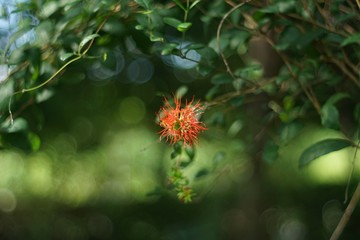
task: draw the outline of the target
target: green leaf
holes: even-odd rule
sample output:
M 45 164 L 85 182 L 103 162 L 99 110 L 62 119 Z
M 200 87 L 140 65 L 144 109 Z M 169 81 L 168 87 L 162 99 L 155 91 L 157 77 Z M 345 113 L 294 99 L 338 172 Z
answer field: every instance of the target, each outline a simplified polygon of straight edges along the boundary
M 300 157 L 299 162 L 299 168 L 302 168 L 314 160 L 322 156 L 332 152 L 340 150 L 346 147 L 352 146 L 351 142 L 345 139 L 328 139 L 317 142 L 306 149 L 305 149 Z
M 220 36 L 220 48 L 221 52 L 225 52 L 223 51 L 229 46 L 230 42 L 229 38 L 225 36 Z M 214 50 L 215 52 L 219 54 L 220 52 L 219 53 L 219 48 L 217 38 L 215 38 L 210 41 L 208 46 Z
M 245 97 L 243 96 L 239 96 L 235 97 L 231 99 L 228 101 L 230 105 L 231 104 L 233 106 L 238 107 L 242 106 L 244 103 Z
M 2 135 L 2 142 L 6 148 L 12 147 L 20 149 L 26 152 L 31 152 L 39 150 L 41 143 L 39 136 L 31 132 L 22 131 L 19 131 L 15 132 L 9 133 Z
M 241 89 L 243 86 L 245 82 L 244 80 L 240 78 L 235 78 L 237 79 L 233 80 L 232 84 L 235 90 L 237 91 L 241 90 Z
M 350 98 L 350 95 L 347 93 L 340 92 L 340 93 L 335 94 L 330 97 L 327 101 L 326 104 L 333 104 L 333 105 L 340 101 L 341 100 L 345 98 Z
M 168 17 L 164 17 L 163 19 L 164 23 L 165 23 L 175 28 L 179 28 L 178 27 L 182 22 L 180 20 L 173 18 Z
M 263 161 L 269 164 L 270 164 L 274 163 L 277 159 L 278 157 L 278 153 L 279 147 L 275 142 L 271 140 L 266 143 L 263 151 L 262 156 Z
M 293 43 L 297 41 L 297 39 L 301 36 L 301 32 L 295 27 L 288 27 L 281 33 L 280 38 L 277 45 L 274 47 L 278 50 L 285 50 L 290 47 Z
M 46 2 L 41 8 L 40 15 L 41 18 L 46 19 L 47 19 L 54 13 L 58 10 L 60 5 L 59 2 L 53 1 L 48 1 L 50 2 Z
M 182 147 L 181 143 L 177 142 L 178 143 L 174 144 L 173 148 L 174 150 L 171 154 L 171 159 L 173 159 L 180 155 L 182 152 Z
M 201 178 L 206 176 L 210 173 L 208 169 L 202 169 L 198 171 L 195 176 L 195 180 L 199 180 Z
M 290 0 L 286 1 L 282 1 L 276 2 L 276 3 L 265 8 L 260 9 L 259 12 L 266 13 L 283 13 L 287 12 L 292 9 L 296 6 L 296 1 Z
M 139 24 L 135 26 L 135 29 L 138 30 L 143 30 L 146 28 L 142 25 Z
M 185 85 L 181 85 L 183 86 L 180 86 L 177 90 L 175 94 L 176 98 L 179 99 L 183 97 L 188 91 L 188 87 Z
M 136 4 L 137 3 L 142 7 L 146 9 L 150 9 L 151 5 L 151 1 L 149 0 L 135 0 Z
M 302 122 L 299 122 L 293 121 L 286 124 L 283 124 L 281 128 L 280 129 L 280 138 L 282 142 L 286 144 L 292 139 L 297 136 L 304 126 Z
M 222 151 L 220 151 L 216 153 L 212 161 L 213 163 L 213 167 L 214 169 L 225 159 L 226 155 L 226 153 Z
M 211 82 L 212 84 L 219 85 L 225 84 L 232 83 L 233 80 L 228 74 L 224 73 L 219 73 L 221 74 L 217 74 L 212 77 Z
M 182 169 L 183 169 L 189 166 L 193 161 L 193 159 L 190 159 L 186 161 L 181 161 L 179 165 Z
M 325 31 L 320 29 L 321 30 L 317 30 L 309 31 L 300 35 L 296 40 L 296 47 L 299 49 L 301 49 L 305 47 L 315 40 L 319 38 L 325 34 L 326 33 Z
M 339 129 L 340 127 L 339 117 L 339 113 L 337 109 L 334 105 L 330 104 L 325 104 L 321 109 L 321 122 L 323 126 L 328 128 L 335 129 Z
M 96 38 L 97 37 L 101 36 L 98 34 L 92 34 L 87 36 L 80 42 L 78 49 L 78 52 L 81 53 L 82 48 L 89 42 Z
M 186 46 L 186 49 L 192 50 L 196 50 L 201 49 L 205 47 L 205 45 L 200 43 L 191 43 L 190 45 Z
M 16 41 L 17 41 L 25 34 L 33 29 L 33 26 L 29 24 L 24 26 L 17 31 L 13 33 L 7 42 L 6 42 L 7 44 L 5 48 L 4 52 L 7 53 L 12 45 L 15 44 L 16 46 Z
M 190 5 L 189 9 L 191 9 L 197 5 L 201 0 L 197 0 L 195 1 Z
M 189 146 L 185 148 L 185 151 L 188 157 L 192 160 L 194 159 L 195 153 L 195 149 L 192 147 Z
M 155 33 L 152 33 L 150 36 L 150 41 L 155 42 L 163 42 L 164 40 L 165 39 L 161 36 Z
M 54 91 L 49 89 L 44 89 L 44 90 L 37 92 L 36 97 L 36 102 L 38 103 L 43 102 L 49 99 L 54 95 Z
M 41 145 L 41 141 L 39 136 L 31 132 L 30 132 L 27 134 L 27 138 L 30 145 L 32 151 L 35 151 L 39 150 Z
M 181 2 L 182 1 L 177 0 L 173 0 L 183 11 L 187 11 L 187 10 Z
M 177 26 L 177 30 L 181 32 L 186 32 L 192 25 L 192 23 L 190 22 L 184 22 L 182 23 Z
M 355 34 L 346 38 L 341 44 L 342 48 L 343 47 L 350 44 L 354 43 L 358 43 L 359 45 L 360 41 L 360 33 L 356 33 L 358 34 Z
M 219 93 L 220 89 L 219 85 L 216 85 L 211 88 L 210 89 L 206 94 L 205 98 L 207 101 L 211 101 L 215 96 L 215 95 Z
M 337 129 L 341 128 L 340 127 L 339 116 L 339 112 L 335 106 L 336 103 L 345 98 L 351 97 L 348 94 L 344 93 L 337 93 L 329 98 L 323 106 L 322 106 L 320 114 L 321 114 L 321 119 L 322 125 L 328 128 Z
M 61 53 L 60 55 L 60 59 L 61 61 L 65 61 L 71 57 L 74 56 L 74 53 Z
M 3 123 L 0 130 L 5 133 L 12 133 L 26 130 L 28 126 L 27 121 L 25 119 L 21 118 L 16 118 L 13 123 L 14 124 L 10 124 L 8 121 Z
M 227 134 L 230 137 L 235 137 L 240 131 L 244 126 L 243 122 L 239 119 L 235 121 L 234 121 L 229 128 Z
M 165 45 L 161 47 L 161 55 L 169 55 L 175 53 L 176 49 L 177 51 L 178 49 L 177 50 L 178 44 L 172 43 L 168 43 L 170 44 L 165 44 Z
M 263 69 L 261 65 L 259 64 L 253 64 L 244 68 L 240 68 L 236 70 L 235 70 L 234 74 L 238 77 L 244 79 L 250 80 L 252 81 L 259 80 L 263 74 Z

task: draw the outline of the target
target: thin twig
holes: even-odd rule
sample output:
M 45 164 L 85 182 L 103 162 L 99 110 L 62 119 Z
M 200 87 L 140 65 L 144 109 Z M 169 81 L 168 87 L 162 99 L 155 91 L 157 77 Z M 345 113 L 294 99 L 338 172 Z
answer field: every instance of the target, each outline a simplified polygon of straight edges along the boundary
M 252 0 L 248 0 L 238 4 L 228 11 L 222 18 L 218 26 L 217 31 L 217 36 L 216 34 L 217 40 L 217 47 L 221 57 L 226 67 L 227 71 L 232 78 L 235 79 L 236 79 L 232 71 L 224 54 L 221 49 L 220 40 L 220 35 L 223 24 L 226 19 L 236 10 L 245 4 L 251 1 Z
M 337 226 L 332 235 L 330 239 L 331 240 L 335 240 L 339 239 L 339 238 L 347 224 L 356 206 L 359 201 L 360 197 L 360 183 L 358 183 L 357 187 L 352 197 L 350 202 L 345 210 L 345 211 Z
M 33 91 L 44 86 L 50 82 L 62 72 L 64 71 L 66 67 L 75 62 L 83 58 L 90 49 L 93 44 L 95 39 L 93 38 L 88 44 L 86 48 L 83 52 L 79 52 L 77 57 L 76 57 L 72 59 L 66 63 L 59 69 L 49 78 L 45 81 L 33 87 L 29 88 L 24 88 L 20 90 L 13 93 L 10 97 L 8 105 L 8 110 L 10 121 L 11 126 L 14 123 L 13 114 L 11 110 L 12 98 L 16 95 L 22 93 Z M 114 11 L 110 12 L 100 24 L 96 30 L 95 34 L 98 34 L 99 32 L 110 17 L 120 10 L 120 5 L 116 5 L 113 10 Z
M 342 61 L 338 60 L 335 58 L 330 58 L 329 61 L 333 63 L 342 70 L 343 73 L 352 81 L 358 86 L 356 87 L 360 87 L 360 82 L 359 82 L 357 77 L 350 72 L 349 70 Z
M 287 57 L 287 56 L 277 49 L 274 42 L 265 34 L 260 33 L 265 39 L 271 47 L 275 50 L 282 60 L 287 68 L 292 77 L 300 86 L 303 91 L 311 102 L 318 113 L 319 114 L 320 114 L 321 108 L 320 104 L 312 90 L 313 89 L 309 86 L 307 89 L 298 79 L 298 78 L 292 68 L 290 62 Z
M 360 140 L 359 140 L 357 145 L 356 145 L 353 158 L 351 163 L 351 167 L 348 179 L 347 186 L 345 192 L 345 197 L 344 204 L 346 203 L 348 199 L 348 195 L 350 183 L 354 172 L 355 167 L 355 163 L 357 152 L 360 147 Z

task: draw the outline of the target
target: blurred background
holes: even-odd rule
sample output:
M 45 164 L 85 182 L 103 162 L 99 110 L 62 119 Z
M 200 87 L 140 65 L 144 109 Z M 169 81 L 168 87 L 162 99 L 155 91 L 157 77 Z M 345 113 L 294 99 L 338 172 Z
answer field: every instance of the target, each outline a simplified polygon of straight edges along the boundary
M 86 57 L 68 66 L 50 85 L 36 93 L 36 104 L 27 102 L 27 97 L 14 96 L 14 111 L 21 109 L 20 114 L 15 114 L 16 127 L 26 126 L 31 132 L 12 130 L 2 136 L 3 145 L 0 154 L 0 239 L 77 239 L 185 240 L 192 239 L 221 240 L 250 239 L 259 240 L 271 239 L 282 240 L 329 239 L 344 210 L 345 189 L 353 161 L 360 161 L 359 155 L 354 159 L 355 148 L 346 148 L 321 157 L 302 170 L 298 168 L 298 160 L 305 148 L 322 139 L 344 137 L 342 132 L 321 126 L 314 117 L 289 125 L 282 133 L 286 143 L 278 146 L 268 143 L 264 132 L 272 134 L 264 122 L 268 115 L 269 99 L 262 94 L 255 93 L 248 98 L 234 98 L 230 101 L 216 104 L 205 111 L 203 119 L 209 129 L 201 134 L 195 148 L 194 160 L 183 170 L 196 194 L 191 203 L 185 204 L 167 187 L 168 175 L 174 160 L 170 158 L 173 148 L 159 138 L 160 128 L 156 121 L 156 115 L 163 104 L 163 97 L 179 94 L 188 99 L 198 99 L 205 103 L 212 103 L 209 91 L 212 87 L 211 81 L 198 72 L 199 63 L 206 55 L 190 49 L 185 58 L 175 55 L 163 55 L 151 52 L 149 39 L 129 26 L 131 17 L 119 19 L 116 14 L 108 19 L 100 32 L 100 37 Z M 36 47 L 52 43 L 55 35 L 53 26 L 73 24 L 80 30 L 85 17 L 76 22 L 77 11 L 86 11 L 85 4 L 97 6 L 91 1 L 59 1 L 3 1 L 0 28 L 0 44 L 7 59 L 0 67 L 0 89 L 2 105 L 8 106 L 7 98 L 18 88 L 27 84 L 5 79 L 22 63 L 10 64 L 12 58 L 21 59 L 16 51 L 29 44 Z M 62 48 L 52 48 L 42 53 L 43 65 L 39 74 L 41 83 L 64 63 L 60 58 L 72 50 L 76 38 L 68 28 L 69 32 L 64 31 L 64 37 L 55 41 Z M 252 39 L 248 57 L 259 61 L 269 78 L 277 73 L 268 72 L 262 59 L 269 59 L 269 48 L 261 49 L 257 39 Z M 359 235 L 360 209 L 356 209 L 341 239 L 356 239 Z M 9 45 L 14 30 L 24 18 L 31 26 L 21 32 L 23 37 Z M 16 11 L 19 2 L 23 6 L 44 5 L 39 12 Z M 350 183 L 350 197 L 356 185 L 359 168 L 356 163 L 354 176 Z M 28 46 L 24 54 L 31 60 L 38 52 Z M 195 29 L 192 37 L 197 41 L 207 37 L 198 36 Z M 23 75 L 34 77 L 35 70 L 31 69 Z M 99 21 L 90 22 L 93 31 L 99 25 Z M 177 42 L 173 29 L 166 33 Z M 7 115 L 6 107 L 2 107 L 2 115 Z M 99 20 L 104 13 L 97 10 Z M 118 2 L 107 1 L 110 7 Z

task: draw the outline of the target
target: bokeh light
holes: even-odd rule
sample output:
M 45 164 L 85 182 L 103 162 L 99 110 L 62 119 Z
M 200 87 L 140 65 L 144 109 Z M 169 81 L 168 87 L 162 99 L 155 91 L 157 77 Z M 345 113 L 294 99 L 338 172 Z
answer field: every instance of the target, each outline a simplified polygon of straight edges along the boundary
M 154 73 L 154 68 L 153 63 L 148 60 L 147 58 L 143 57 L 139 57 L 137 58 L 132 60 L 128 66 L 127 69 L 127 78 L 129 82 L 140 84 L 147 82 L 151 79 Z
M 119 48 L 116 48 L 111 51 L 108 51 L 104 50 L 107 56 L 105 60 L 98 60 L 93 63 L 88 69 L 88 74 L 91 80 L 92 80 L 96 83 L 100 84 L 104 84 L 108 82 L 108 80 L 112 79 L 117 76 L 123 71 L 125 64 L 125 59 L 122 52 Z
M 17 203 L 16 197 L 15 196 L 13 192 L 8 189 L 0 189 L 0 210 L 4 212 L 11 212 L 15 210 Z
M 120 121 L 125 124 L 137 124 L 141 122 L 145 116 L 146 112 L 145 105 L 141 99 L 136 97 L 129 97 L 122 100 L 118 109 L 118 113 L 117 114 Z

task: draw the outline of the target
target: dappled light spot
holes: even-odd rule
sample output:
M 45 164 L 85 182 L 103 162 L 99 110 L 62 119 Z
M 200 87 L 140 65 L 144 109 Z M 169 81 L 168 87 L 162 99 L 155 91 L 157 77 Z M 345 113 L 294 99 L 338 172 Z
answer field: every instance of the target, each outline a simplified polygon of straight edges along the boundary
M 11 188 L 11 189 L 17 185 L 17 187 L 21 187 L 17 184 L 21 182 L 23 173 L 25 169 L 23 157 L 19 154 L 15 152 L 1 152 L 0 155 L 0 187 L 6 187 Z
M 162 61 L 163 59 L 164 63 L 170 66 L 175 68 L 186 69 L 191 69 L 196 67 L 201 59 L 201 55 L 196 51 L 191 49 L 192 50 L 189 50 L 185 48 L 180 50 L 182 55 L 184 55 L 182 57 L 175 55 L 168 55 L 162 56 Z M 185 43 L 181 44 L 177 47 L 178 49 L 183 48 L 191 44 L 189 43 Z
M 147 58 L 141 57 L 139 57 L 135 59 L 128 65 L 127 72 L 127 77 L 129 82 L 140 84 L 144 83 L 150 80 L 152 77 L 154 73 L 154 67 L 152 62 L 150 62 Z
M 78 117 L 72 122 L 71 129 L 71 133 L 79 144 L 87 142 L 91 142 L 90 139 L 93 136 L 94 132 L 94 128 L 93 124 L 88 118 L 82 117 Z
M 307 230 L 305 224 L 296 218 L 290 218 L 286 220 L 285 220 L 280 227 L 278 234 L 279 235 L 278 239 L 282 240 L 286 240 L 290 239 L 295 240 L 303 240 L 305 239 Z
M 337 200 L 330 200 L 323 205 L 322 212 L 322 221 L 325 228 L 328 232 L 328 233 L 332 233 L 335 229 L 341 218 L 343 214 L 343 205 Z
M 190 69 L 195 67 L 199 64 L 196 62 L 200 61 L 201 57 L 200 53 L 199 55 L 195 50 L 190 50 L 186 52 L 188 53 L 184 53 L 184 57 L 181 57 L 174 55 L 171 56 L 171 60 L 175 67 L 185 69 Z
M 53 142 L 51 142 L 51 143 L 56 151 L 62 155 L 74 155 L 77 151 L 77 142 L 73 135 L 65 133 L 62 133 L 55 138 Z
M 283 212 L 280 210 L 276 208 L 269 208 L 262 212 L 262 213 L 260 216 L 260 222 L 265 228 L 268 234 L 272 236 L 276 235 L 277 232 L 283 218 Z
M 2 62 L 8 62 L 8 59 L 15 50 L 28 43 L 32 42 L 36 39 L 36 35 L 34 27 L 39 23 L 38 19 L 29 13 L 24 11 L 18 7 L 16 1 L 5 1 L 1 0 L 0 3 L 1 10 L 0 13 L 0 49 L 2 57 Z M 10 65 L 6 64 L 0 64 L 0 83 L 9 77 L 10 72 L 14 67 Z M 21 2 L 27 2 L 24 0 Z M 19 35 L 19 30 L 21 31 Z
M 52 163 L 46 154 L 39 153 L 39 154 L 34 155 L 27 160 L 26 169 L 26 175 L 25 182 L 27 183 L 27 187 L 31 193 L 38 196 L 45 197 L 50 193 L 53 188 L 53 180 Z
M 0 67 L 0 83 L 6 79 L 7 79 L 8 75 L 10 71 L 9 70 L 8 65 L 4 64 L 1 64 Z
M 350 154 L 349 149 L 344 149 L 342 150 L 333 152 L 325 155 L 315 160 L 308 166 L 308 170 L 310 179 L 317 183 L 338 184 L 343 184 L 347 181 L 350 168 L 350 162 L 352 158 L 353 154 Z
M 130 97 L 123 99 L 120 104 L 118 111 L 118 117 L 121 122 L 125 124 L 137 124 L 142 121 L 142 120 L 145 116 L 146 112 L 145 104 L 144 103 L 140 98 L 134 97 Z
M 16 198 L 13 192 L 8 189 L 2 188 L 4 189 L 0 189 L 0 210 L 4 212 L 11 212 L 16 209 L 17 202 Z
M 287 240 L 289 239 L 298 240 L 302 240 L 306 239 L 307 232 L 308 230 L 306 226 L 299 218 L 296 212 L 292 209 L 288 209 L 270 208 L 266 209 L 261 215 L 260 218 L 261 223 L 266 226 L 265 227 L 269 235 L 273 237 L 273 239 Z
M 88 164 L 74 160 L 67 164 L 66 169 L 67 169 L 66 174 L 62 176 L 58 184 L 57 188 L 57 192 L 58 196 L 63 202 L 72 206 L 78 206 L 85 203 L 89 201 L 96 191 L 98 186 L 96 181 L 94 177 L 97 170 L 93 164 Z
M 106 60 L 99 60 L 93 63 L 91 67 L 88 68 L 88 74 L 90 78 L 90 79 L 99 84 L 103 84 L 107 83 L 107 80 L 109 80 L 117 76 L 123 71 L 125 64 L 125 59 L 120 49 L 117 48 L 113 50 L 106 53 Z

